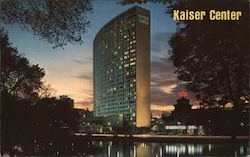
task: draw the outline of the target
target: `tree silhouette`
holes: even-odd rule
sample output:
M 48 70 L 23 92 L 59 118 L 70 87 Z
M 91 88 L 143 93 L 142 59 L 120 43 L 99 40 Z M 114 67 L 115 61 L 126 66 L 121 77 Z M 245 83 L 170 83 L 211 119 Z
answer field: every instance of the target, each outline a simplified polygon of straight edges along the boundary
M 28 59 L 18 53 L 17 49 L 12 47 L 4 30 L 0 30 L 0 40 L 1 60 L 1 82 L 0 80 L 1 88 L 1 152 L 9 152 L 11 156 L 12 154 L 26 155 L 34 155 L 34 150 L 38 147 L 42 148 L 40 153 L 50 155 L 56 152 L 56 150 L 64 151 L 69 154 L 69 150 L 64 149 L 65 145 L 71 147 L 72 135 L 77 129 L 78 124 L 77 121 L 77 114 L 73 107 L 73 100 L 66 96 L 62 96 L 58 99 L 51 97 L 52 91 L 51 87 L 45 84 L 42 80 L 45 74 L 44 69 L 30 63 Z M 55 150 L 51 152 L 51 148 L 47 145 L 52 142 Z M 22 150 L 16 150 L 19 146 Z
M 214 104 L 223 105 L 229 102 L 233 102 L 236 105 L 242 104 L 242 98 L 247 99 L 249 90 L 249 39 L 247 31 L 249 26 L 248 6 L 242 1 L 233 2 L 231 1 L 214 1 L 196 2 L 179 1 L 181 2 L 171 5 L 172 9 L 204 10 L 208 13 L 211 9 L 218 10 L 240 10 L 244 13 L 239 21 L 212 21 L 207 18 L 203 21 L 182 21 L 178 22 L 179 29 L 177 31 L 170 39 L 169 43 L 172 48 L 170 52 L 172 61 L 177 68 L 178 79 L 188 82 L 187 88 L 198 93 L 198 96 L 202 101 L 206 105 Z
M 21 143 L 21 141 L 26 142 L 30 142 L 34 135 L 33 128 L 35 125 L 34 116 L 34 103 L 39 100 L 39 93 L 42 89 L 43 86 L 46 86 L 42 80 L 45 74 L 44 70 L 37 65 L 30 64 L 29 60 L 23 56 L 18 53 L 17 49 L 12 47 L 4 30 L 0 30 L 0 40 L 1 62 L 1 82 L 0 80 L 1 88 L 1 141 L 2 145 L 1 151 L 6 150 L 12 150 L 14 146 Z
M 38 65 L 34 65 L 30 64 L 29 60 L 23 56 L 19 54 L 18 53 L 17 49 L 12 47 L 9 42 L 8 40 L 8 36 L 5 34 L 3 30 L 0 31 L 0 35 L 1 41 L 0 40 L 1 60 L 1 82 L 0 80 L 1 88 L 1 93 L 4 94 L 8 94 L 15 97 L 20 98 L 29 98 L 33 99 L 38 97 L 39 92 L 44 84 L 42 80 L 45 74 L 44 69 L 39 67 Z
M 125 5 L 133 3 L 144 4 L 149 2 L 158 3 L 164 4 L 171 3 L 174 1 L 172 0 L 120 0 L 117 2 L 123 5 Z
M 62 47 L 69 43 L 83 43 L 82 37 L 85 32 L 89 26 L 89 22 L 86 17 L 87 13 L 89 13 L 92 9 L 91 0 L 35 0 L 3 0 L 2 2 L 1 0 L 0 20 L 6 24 L 13 24 L 17 23 L 23 30 L 31 30 L 36 35 L 49 42 L 49 43 L 53 43 L 56 47 Z

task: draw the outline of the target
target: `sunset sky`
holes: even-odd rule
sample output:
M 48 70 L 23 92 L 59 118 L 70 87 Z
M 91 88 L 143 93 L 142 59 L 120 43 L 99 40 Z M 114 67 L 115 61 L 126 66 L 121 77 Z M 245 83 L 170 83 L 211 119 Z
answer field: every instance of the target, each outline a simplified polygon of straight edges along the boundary
M 113 1 L 93 1 L 93 13 L 88 14 L 88 19 L 91 23 L 91 25 L 84 36 L 84 44 L 80 45 L 67 45 L 64 49 L 60 48 L 52 49 L 53 45 L 50 44 L 29 32 L 30 31 L 24 32 L 16 25 L 7 26 L 7 29 L 12 46 L 17 47 L 18 51 L 30 59 L 31 63 L 36 64 L 45 69 L 46 74 L 45 81 L 53 87 L 56 91 L 56 95 L 67 95 L 75 100 L 75 107 L 80 108 L 88 108 L 92 111 L 93 105 L 93 58 L 93 40 L 97 32 L 110 20 L 122 12 L 132 7 L 133 5 L 122 6 Z M 174 104 L 178 98 L 178 92 L 185 90 L 184 83 L 176 79 L 175 69 L 169 59 L 168 49 L 169 50 L 168 40 L 172 33 L 176 32 L 176 26 L 170 15 L 166 13 L 167 7 L 161 4 L 154 4 L 150 3 L 145 5 L 139 5 L 151 11 L 151 16 L 151 109 L 154 114 L 163 112 L 173 110 L 173 106 L 170 104 Z

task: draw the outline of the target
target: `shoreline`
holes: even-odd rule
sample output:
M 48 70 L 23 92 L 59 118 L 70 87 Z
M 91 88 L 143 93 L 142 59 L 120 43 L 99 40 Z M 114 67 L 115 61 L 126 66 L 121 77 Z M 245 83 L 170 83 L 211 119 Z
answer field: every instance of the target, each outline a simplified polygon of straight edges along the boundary
M 77 133 L 74 135 L 78 138 L 81 138 L 94 141 L 124 141 L 139 142 L 143 141 L 144 142 L 150 142 L 169 143 L 226 143 L 230 142 L 234 144 L 235 143 L 248 143 L 249 141 L 249 136 L 236 136 L 236 138 L 235 139 L 230 136 L 191 136 L 183 135 L 179 136 L 175 135 L 160 135 L 142 134 L 128 135 L 122 134 L 118 134 L 114 136 L 113 134 L 93 134 L 89 135 L 85 133 Z

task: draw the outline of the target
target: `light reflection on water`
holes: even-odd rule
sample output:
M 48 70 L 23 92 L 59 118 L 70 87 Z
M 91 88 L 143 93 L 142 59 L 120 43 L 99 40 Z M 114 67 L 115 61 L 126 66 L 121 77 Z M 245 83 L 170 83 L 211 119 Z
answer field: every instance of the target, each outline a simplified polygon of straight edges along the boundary
M 102 150 L 96 154 L 90 156 L 95 157 L 185 157 L 189 156 L 193 157 L 208 156 L 215 156 L 217 157 L 222 156 L 226 157 L 233 156 L 231 157 L 246 156 L 247 154 L 247 145 L 243 145 L 233 146 L 229 144 L 225 145 L 221 144 L 185 144 L 175 143 L 171 144 L 163 143 L 138 142 L 122 142 L 100 141 L 95 141 L 91 143 L 91 144 L 100 148 Z

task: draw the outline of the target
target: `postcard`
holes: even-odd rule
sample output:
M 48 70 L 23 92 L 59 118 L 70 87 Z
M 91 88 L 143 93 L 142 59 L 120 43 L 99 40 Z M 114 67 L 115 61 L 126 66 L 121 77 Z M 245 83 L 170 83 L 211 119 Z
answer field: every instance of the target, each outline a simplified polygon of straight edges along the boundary
M 71 156 L 94 157 L 190 157 L 215 156 L 219 157 L 232 156 L 237 157 L 250 155 L 249 140 L 249 1 L 245 0 L 232 1 L 224 0 L 202 0 L 198 1 L 188 0 L 184 1 L 172 0 L 37 0 L 2 0 L 0 4 L 1 70 L 1 137 L 0 155 L 5 157 L 16 156 Z

